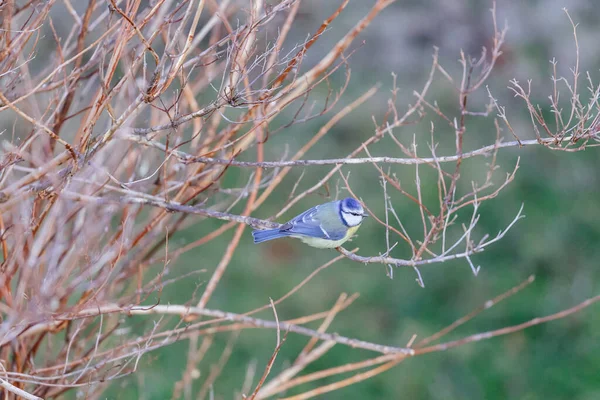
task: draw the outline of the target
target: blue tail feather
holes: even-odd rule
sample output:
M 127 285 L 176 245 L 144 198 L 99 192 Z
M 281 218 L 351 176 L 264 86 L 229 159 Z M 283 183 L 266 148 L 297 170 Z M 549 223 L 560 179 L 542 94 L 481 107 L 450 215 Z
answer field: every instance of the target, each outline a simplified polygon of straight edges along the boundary
M 254 239 L 254 243 L 259 243 L 283 237 L 289 236 L 289 232 L 283 232 L 278 229 L 270 229 L 266 230 L 257 230 L 251 231 Z

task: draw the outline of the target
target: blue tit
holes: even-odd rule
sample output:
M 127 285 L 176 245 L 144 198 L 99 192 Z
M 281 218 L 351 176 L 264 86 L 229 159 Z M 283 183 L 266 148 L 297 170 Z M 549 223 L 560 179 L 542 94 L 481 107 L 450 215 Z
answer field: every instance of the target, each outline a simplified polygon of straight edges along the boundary
M 259 243 L 283 237 L 297 238 L 310 246 L 318 248 L 335 248 L 340 246 L 353 236 L 360 226 L 364 218 L 368 216 L 359 202 L 353 198 L 344 198 L 346 199 L 326 203 L 313 207 L 292 219 L 279 228 L 253 231 L 254 243 Z

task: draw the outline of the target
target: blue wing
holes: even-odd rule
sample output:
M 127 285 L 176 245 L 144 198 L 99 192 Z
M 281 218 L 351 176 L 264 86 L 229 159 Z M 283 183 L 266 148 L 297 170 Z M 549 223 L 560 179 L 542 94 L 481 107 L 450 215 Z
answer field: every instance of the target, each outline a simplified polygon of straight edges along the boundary
M 339 240 L 343 239 L 346 233 L 347 229 L 339 220 L 336 209 L 337 207 L 330 203 L 319 205 L 308 210 L 294 218 L 280 228 L 280 232 L 285 232 L 291 235 L 300 235 L 307 236 L 329 240 Z M 323 224 L 325 218 L 327 221 L 327 229 L 324 229 Z M 331 207 L 334 210 L 326 210 Z

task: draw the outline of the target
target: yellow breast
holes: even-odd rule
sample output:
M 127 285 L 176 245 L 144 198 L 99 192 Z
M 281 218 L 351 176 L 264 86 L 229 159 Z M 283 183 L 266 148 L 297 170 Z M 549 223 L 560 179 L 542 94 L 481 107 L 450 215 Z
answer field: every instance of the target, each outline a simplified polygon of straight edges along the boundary
M 335 248 L 340 246 L 353 236 L 361 225 L 356 225 L 358 226 L 351 227 L 347 230 L 346 235 L 341 239 L 336 241 L 319 238 L 309 237 L 304 236 L 298 238 L 302 239 L 300 240 L 310 246 L 317 248 Z

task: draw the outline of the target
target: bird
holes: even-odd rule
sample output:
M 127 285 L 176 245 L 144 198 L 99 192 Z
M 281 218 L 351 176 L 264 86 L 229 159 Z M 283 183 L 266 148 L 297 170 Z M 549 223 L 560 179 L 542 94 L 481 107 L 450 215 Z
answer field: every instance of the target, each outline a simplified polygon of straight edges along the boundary
M 313 247 L 322 249 L 339 247 L 354 235 L 367 215 L 361 203 L 351 196 L 342 200 L 333 201 L 314 206 L 290 220 L 279 228 L 253 231 L 254 244 L 284 237 L 290 237 L 299 239 L 306 244 Z

